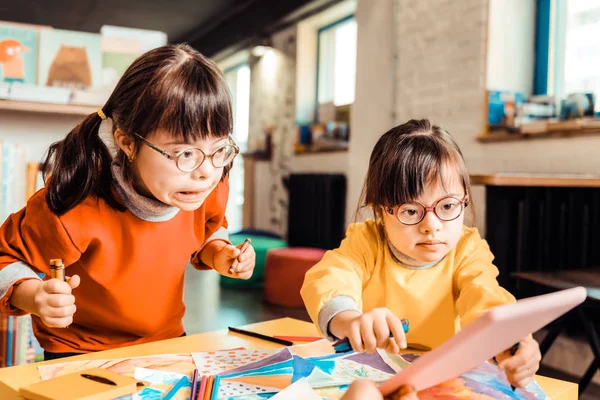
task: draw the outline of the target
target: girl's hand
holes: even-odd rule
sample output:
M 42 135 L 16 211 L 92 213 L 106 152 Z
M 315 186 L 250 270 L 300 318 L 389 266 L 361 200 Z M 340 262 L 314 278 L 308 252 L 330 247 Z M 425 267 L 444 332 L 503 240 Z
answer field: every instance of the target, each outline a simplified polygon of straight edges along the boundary
M 521 388 L 527 386 L 539 368 L 539 364 L 541 360 L 541 355 L 539 346 L 536 340 L 530 337 L 526 337 L 519 342 L 520 346 L 514 356 L 510 354 L 509 349 L 495 356 L 499 367 L 504 370 L 511 385 Z
M 247 280 L 252 276 L 256 260 L 256 255 L 254 249 L 251 244 L 248 244 L 244 252 L 242 254 L 240 250 L 243 244 L 236 246 L 229 244 L 222 247 L 213 254 L 213 268 L 223 275 Z M 236 258 L 238 263 L 234 270 L 232 270 L 230 274 L 230 268 Z
M 338 314 L 331 320 L 329 329 L 333 335 L 341 339 L 348 338 L 353 349 L 357 352 L 365 351 L 369 353 L 374 353 L 377 348 L 384 349 L 389 352 L 396 354 L 407 346 L 406 338 L 401 321 L 388 308 L 376 308 L 364 314 L 360 314 L 355 311 L 345 311 Z M 389 336 L 393 333 L 393 339 Z
M 40 317 L 43 323 L 50 327 L 59 327 L 57 328 L 68 327 L 73 321 L 73 316 L 76 310 L 75 301 L 75 297 L 71 294 L 73 289 L 77 288 L 80 283 L 79 275 L 75 275 L 67 279 L 67 282 L 57 279 L 46 280 L 39 284 L 35 293 L 34 300 L 36 310 L 35 314 Z
M 341 400 L 383 400 L 384 398 L 374 382 L 366 379 L 362 379 L 356 381 L 351 384 L 346 392 L 342 397 Z M 386 398 L 396 400 L 419 400 L 416 392 L 405 387 L 403 387 Z

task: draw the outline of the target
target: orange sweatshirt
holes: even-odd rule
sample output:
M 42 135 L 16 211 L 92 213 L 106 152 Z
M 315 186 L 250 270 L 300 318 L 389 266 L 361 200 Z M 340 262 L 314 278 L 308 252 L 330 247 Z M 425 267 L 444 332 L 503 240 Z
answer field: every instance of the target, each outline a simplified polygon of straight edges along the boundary
M 165 217 L 152 221 L 139 218 L 129 209 L 123 212 L 111 208 L 104 200 L 90 197 L 59 218 L 48 209 L 45 188 L 28 200 L 27 206 L 7 219 L 0 229 L 0 274 L 17 276 L 0 299 L 0 312 L 21 316 L 24 312 L 11 306 L 8 301 L 15 285 L 24 280 L 21 273 L 26 264 L 49 276 L 49 259 L 64 258 L 67 277 L 76 274 L 81 277 L 81 285 L 73 291 L 77 308 L 72 325 L 67 328 L 49 328 L 38 317 L 33 316 L 34 332 L 42 347 L 49 352 L 90 352 L 176 337 L 184 333 L 182 322 L 185 309 L 183 302 L 184 272 L 189 260 L 197 269 L 209 269 L 200 261 L 199 251 L 207 241 L 217 238 L 227 238 L 225 212 L 229 189 L 228 180 L 223 180 L 211 193 L 200 208 L 192 212 L 176 210 Z

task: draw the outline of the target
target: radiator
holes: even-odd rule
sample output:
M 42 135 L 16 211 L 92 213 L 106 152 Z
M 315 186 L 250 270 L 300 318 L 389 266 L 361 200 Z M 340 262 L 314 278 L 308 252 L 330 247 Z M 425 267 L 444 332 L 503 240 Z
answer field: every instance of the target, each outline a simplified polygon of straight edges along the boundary
M 287 182 L 289 193 L 288 232 L 288 242 L 290 246 L 299 247 L 312 247 L 324 249 L 332 249 L 338 247 L 344 236 L 346 201 L 346 176 L 339 174 L 291 174 Z
M 535 271 L 539 272 L 600 267 L 600 188 L 536 187 L 487 186 L 486 192 L 486 237 L 495 256 L 495 263 L 500 271 L 499 282 L 511 291 L 521 292 L 518 283 L 510 277 L 511 273 L 521 271 Z

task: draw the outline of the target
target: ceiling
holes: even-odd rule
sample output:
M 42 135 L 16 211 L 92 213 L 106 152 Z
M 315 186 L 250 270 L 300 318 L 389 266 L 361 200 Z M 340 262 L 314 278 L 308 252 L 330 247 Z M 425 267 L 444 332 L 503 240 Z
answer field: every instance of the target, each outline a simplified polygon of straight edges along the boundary
M 167 33 L 170 43 L 187 42 L 204 54 L 210 57 L 245 40 L 262 35 L 271 30 L 286 16 L 308 5 L 313 0 L 145 0 L 0 0 L 0 20 L 52 26 L 54 28 L 98 33 L 102 25 L 112 25 L 163 31 Z

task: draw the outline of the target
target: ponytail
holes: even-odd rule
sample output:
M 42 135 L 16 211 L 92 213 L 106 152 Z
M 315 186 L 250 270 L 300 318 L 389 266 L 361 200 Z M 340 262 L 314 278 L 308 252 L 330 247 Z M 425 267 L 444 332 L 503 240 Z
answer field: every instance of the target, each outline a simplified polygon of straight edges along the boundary
M 79 204 L 91 194 L 103 198 L 112 207 L 119 210 L 124 210 L 123 206 L 117 202 L 112 193 L 111 156 L 108 149 L 99 137 L 98 132 L 102 120 L 98 112 L 89 115 L 62 140 L 54 143 L 50 147 L 46 158 L 42 165 L 44 179 L 47 183 L 47 200 L 50 210 L 59 216 L 64 214 Z

